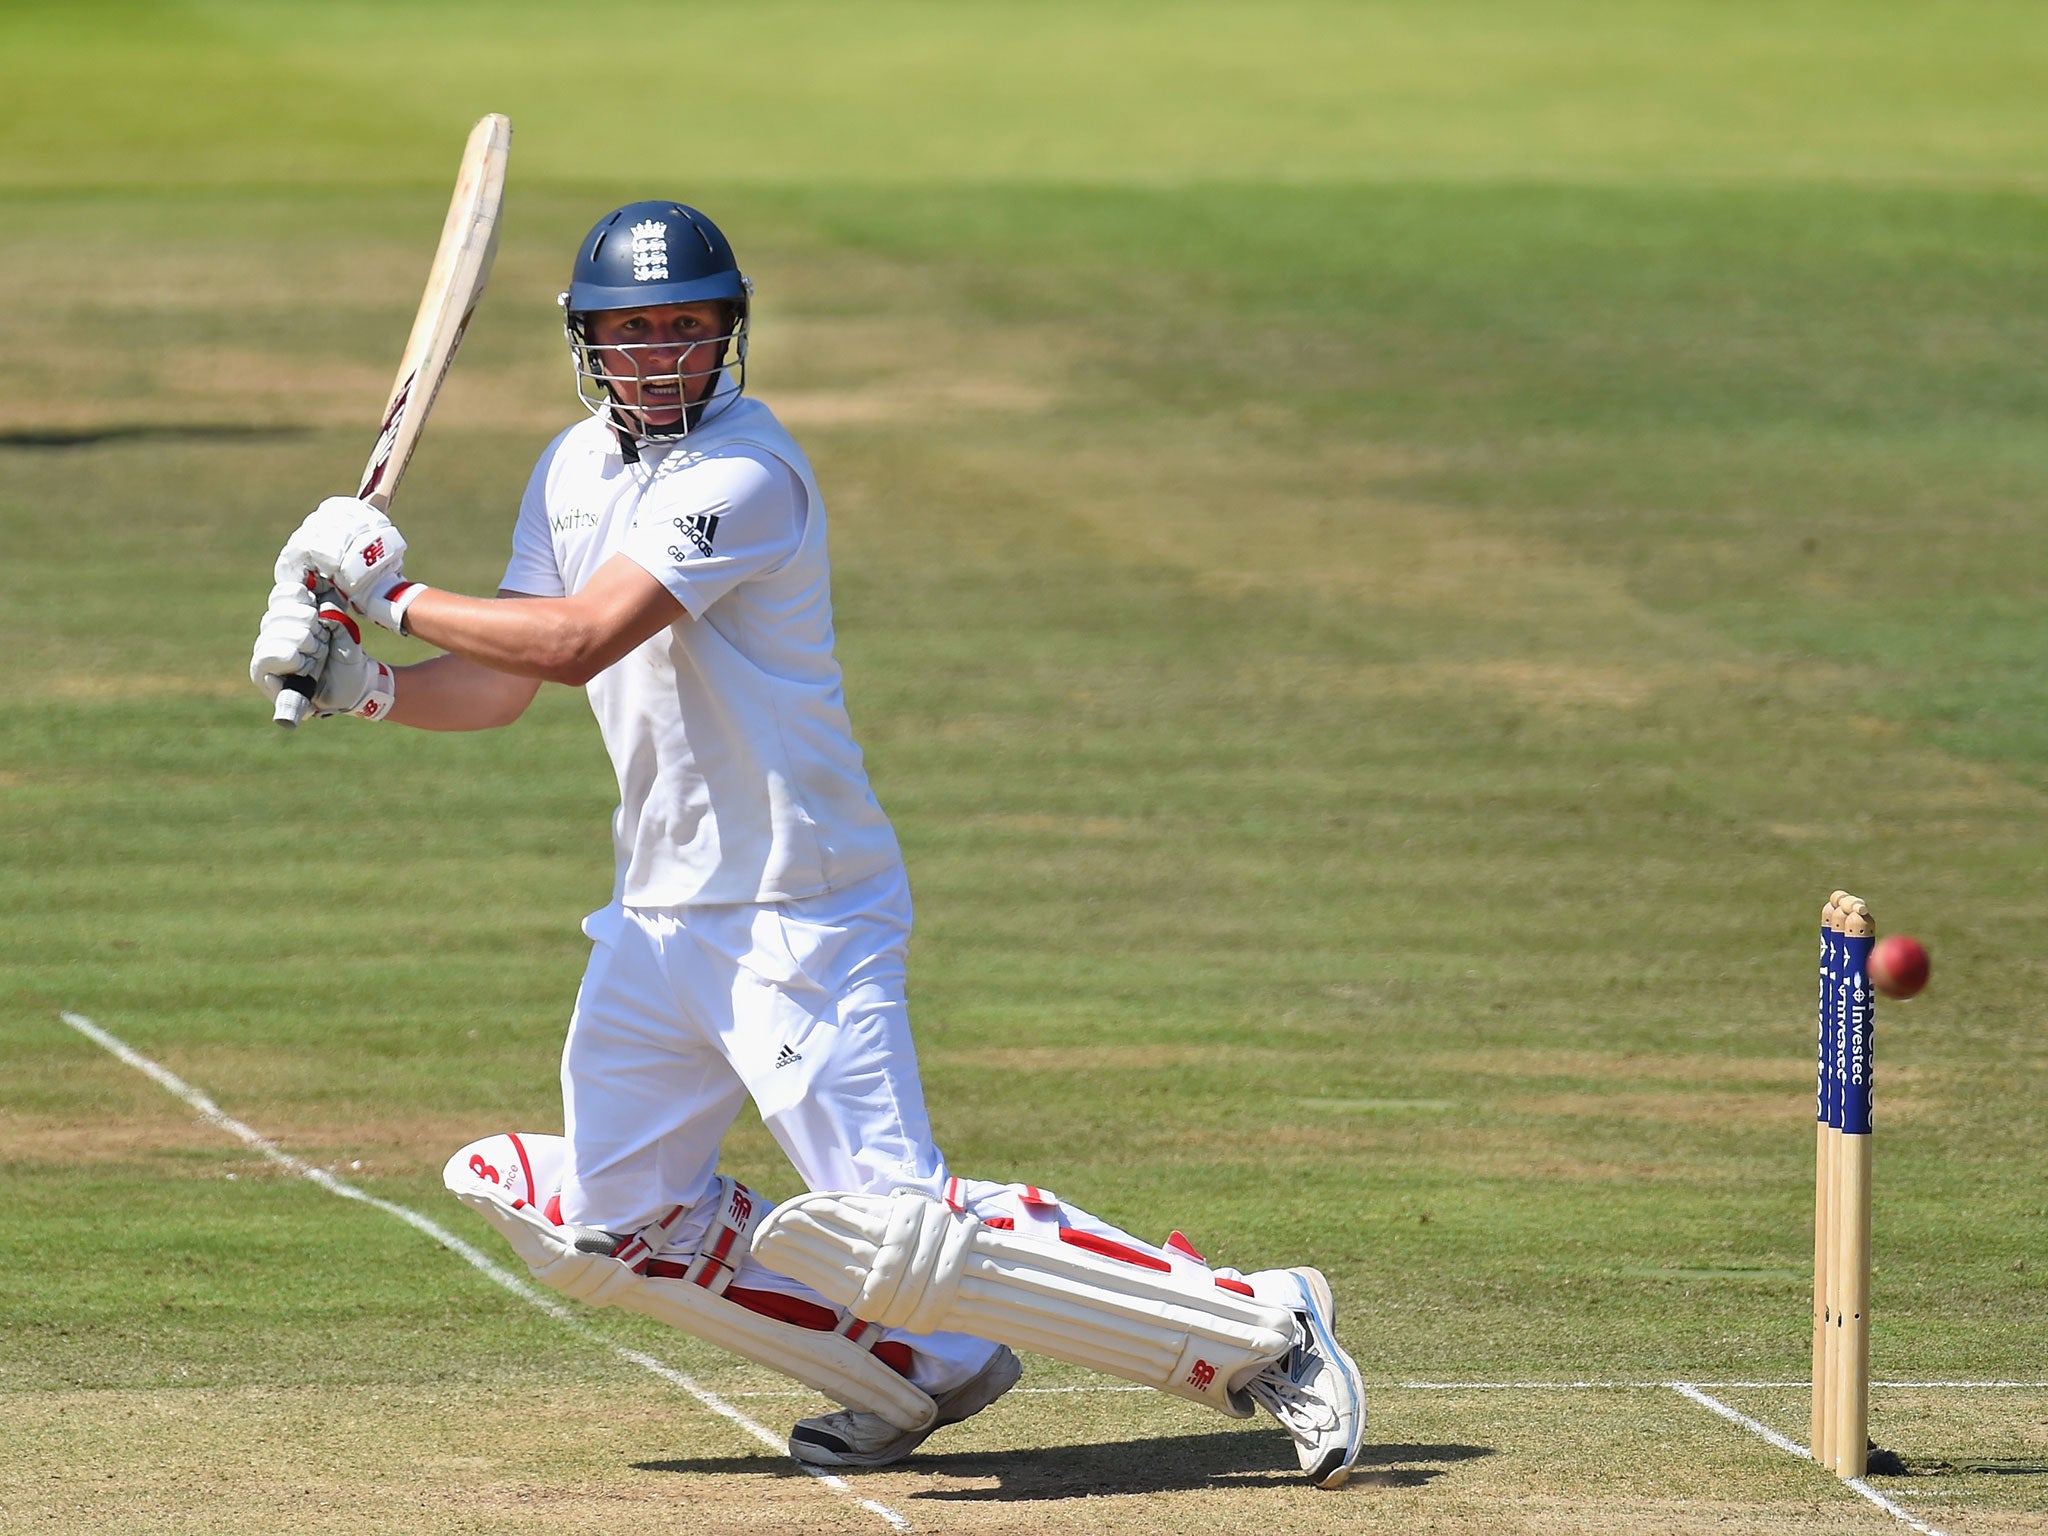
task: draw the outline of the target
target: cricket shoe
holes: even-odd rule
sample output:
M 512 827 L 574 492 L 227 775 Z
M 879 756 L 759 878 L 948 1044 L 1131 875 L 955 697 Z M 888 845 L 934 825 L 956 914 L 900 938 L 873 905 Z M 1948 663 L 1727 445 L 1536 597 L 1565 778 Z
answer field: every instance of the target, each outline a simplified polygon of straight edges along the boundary
M 938 1429 L 967 1419 L 996 1401 L 1021 1379 L 1022 1363 L 1007 1347 L 998 1346 L 988 1363 L 975 1375 L 957 1387 L 933 1397 L 936 1413 L 931 1423 L 920 1430 L 904 1431 L 875 1414 L 848 1409 L 801 1420 L 794 1426 L 788 1443 L 791 1456 L 810 1465 L 864 1467 L 885 1466 L 904 1459 Z
M 1271 1413 L 1296 1443 L 1300 1466 L 1310 1482 L 1321 1488 L 1336 1488 L 1346 1482 L 1361 1451 L 1367 1416 L 1364 1387 L 1356 1364 L 1334 1337 L 1334 1299 L 1325 1277 L 1316 1269 L 1304 1267 L 1252 1275 L 1259 1297 L 1291 1307 L 1300 1332 L 1294 1347 L 1246 1383 L 1244 1390 Z

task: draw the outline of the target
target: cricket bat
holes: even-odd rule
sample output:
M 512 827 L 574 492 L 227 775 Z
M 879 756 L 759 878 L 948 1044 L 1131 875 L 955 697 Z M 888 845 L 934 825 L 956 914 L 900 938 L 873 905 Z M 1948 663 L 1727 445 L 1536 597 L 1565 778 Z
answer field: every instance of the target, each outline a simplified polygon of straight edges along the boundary
M 512 128 L 506 115 L 490 114 L 480 120 L 469 136 L 436 255 L 357 494 L 360 498 L 387 512 L 485 285 L 495 255 Z M 274 720 L 279 726 L 294 730 L 309 707 L 315 679 L 303 675 L 287 677 L 275 703 Z

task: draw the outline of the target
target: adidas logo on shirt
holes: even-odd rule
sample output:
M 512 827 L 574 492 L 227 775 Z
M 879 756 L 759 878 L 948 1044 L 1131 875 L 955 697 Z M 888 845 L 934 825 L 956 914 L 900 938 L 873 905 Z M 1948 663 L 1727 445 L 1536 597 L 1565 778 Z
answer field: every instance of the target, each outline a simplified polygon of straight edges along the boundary
M 719 514 L 698 513 L 671 520 L 672 524 L 696 549 L 701 556 L 709 557 L 712 553 L 713 543 L 721 518 Z M 681 560 L 689 557 L 678 547 L 672 547 L 669 552 L 671 558 Z
M 790 1049 L 786 1043 L 779 1050 L 774 1066 L 780 1068 L 800 1062 L 802 1058 L 799 1054 Z

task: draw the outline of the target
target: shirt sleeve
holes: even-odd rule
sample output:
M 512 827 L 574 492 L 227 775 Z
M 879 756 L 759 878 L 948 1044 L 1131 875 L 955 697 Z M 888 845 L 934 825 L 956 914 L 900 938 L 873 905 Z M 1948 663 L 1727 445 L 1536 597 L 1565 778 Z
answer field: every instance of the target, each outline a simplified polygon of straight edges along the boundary
M 618 548 L 655 578 L 697 619 L 720 597 L 747 580 L 775 570 L 795 552 L 802 538 L 807 497 L 793 468 L 761 449 L 734 447 L 695 464 L 658 487 L 642 501 L 634 524 Z
M 559 437 L 540 458 L 525 488 L 514 530 L 511 556 L 499 589 L 538 597 L 559 597 L 567 595 L 554 547 L 546 505 L 549 471 L 561 442 Z

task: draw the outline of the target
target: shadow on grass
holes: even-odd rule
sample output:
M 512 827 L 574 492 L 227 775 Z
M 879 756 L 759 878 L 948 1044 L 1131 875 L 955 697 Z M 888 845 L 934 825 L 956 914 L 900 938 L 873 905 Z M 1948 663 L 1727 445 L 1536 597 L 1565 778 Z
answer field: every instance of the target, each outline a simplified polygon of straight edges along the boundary
M 0 449 L 72 450 L 134 440 L 207 441 L 279 441 L 306 436 L 308 429 L 295 426 L 267 426 L 227 423 L 135 423 L 82 429 L 25 429 L 0 431 Z
M 1903 1458 L 1901 1471 L 1889 1475 L 1908 1478 L 1961 1475 L 2048 1477 L 2048 1461 L 2030 1459 L 1957 1457 L 1953 1458 L 1929 1457 Z
M 886 1471 L 960 1479 L 993 1480 L 995 1487 L 933 1487 L 910 1494 L 909 1498 L 957 1502 L 1004 1501 L 1143 1494 L 1222 1487 L 1300 1483 L 1298 1463 L 1292 1443 L 1277 1430 L 1154 1437 L 1129 1441 L 996 1452 L 920 1453 Z M 1491 1447 L 1456 1444 L 1367 1444 L 1347 1487 L 1414 1487 L 1428 1484 L 1455 1463 L 1493 1455 Z M 760 1457 L 649 1461 L 634 1463 L 635 1470 L 684 1474 L 763 1472 Z

